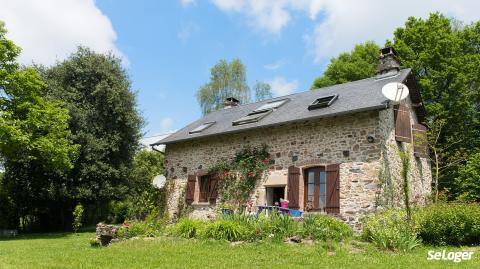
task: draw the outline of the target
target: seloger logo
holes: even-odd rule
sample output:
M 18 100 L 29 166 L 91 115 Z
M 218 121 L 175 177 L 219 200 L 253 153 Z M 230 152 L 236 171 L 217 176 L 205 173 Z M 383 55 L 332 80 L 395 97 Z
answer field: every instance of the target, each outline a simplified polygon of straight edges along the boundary
M 441 251 L 437 251 L 431 250 L 429 252 L 428 250 L 428 255 L 427 260 L 447 260 L 452 261 L 457 263 L 466 260 L 471 260 L 472 257 L 474 253 L 473 251 L 448 252 L 447 254 L 446 250 Z

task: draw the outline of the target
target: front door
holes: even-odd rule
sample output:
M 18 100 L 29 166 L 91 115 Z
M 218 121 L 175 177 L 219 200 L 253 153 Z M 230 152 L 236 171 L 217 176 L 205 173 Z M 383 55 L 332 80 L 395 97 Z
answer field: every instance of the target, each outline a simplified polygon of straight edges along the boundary
M 310 168 L 306 170 L 304 181 L 304 186 L 305 194 L 304 192 L 305 202 L 305 211 L 325 211 L 326 203 L 326 175 L 324 167 L 316 167 L 314 168 Z

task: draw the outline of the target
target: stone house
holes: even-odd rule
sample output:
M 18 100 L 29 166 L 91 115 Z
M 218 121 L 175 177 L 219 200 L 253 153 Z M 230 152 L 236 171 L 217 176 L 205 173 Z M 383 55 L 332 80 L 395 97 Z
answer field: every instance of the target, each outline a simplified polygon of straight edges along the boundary
M 271 205 L 282 197 L 289 200 L 289 207 L 308 212 L 319 212 L 336 215 L 356 228 L 360 227 L 360 217 L 379 208 L 401 206 L 403 201 L 400 150 L 405 151 L 410 158 L 410 165 L 408 174 L 410 199 L 415 204 L 424 204 L 431 191 L 431 172 L 427 149 L 423 139 L 426 129 L 421 124 L 426 116 L 415 77 L 409 68 L 401 70 L 393 49 L 385 48 L 380 53 L 377 75 L 371 78 L 270 99 L 255 103 L 241 105 L 233 98 L 227 99 L 225 109 L 210 113 L 155 144 L 165 144 L 165 171 L 169 188 L 168 211 L 171 217 L 175 217 L 187 204 L 194 209 L 189 214 L 193 217 L 203 217 L 214 214 L 218 196 L 207 169 L 219 160 L 232 158 L 242 146 L 266 144 L 273 160 L 266 180 L 259 183 L 250 197 L 255 205 Z M 382 87 L 391 81 L 406 84 L 411 94 L 399 104 L 394 104 L 382 95 Z

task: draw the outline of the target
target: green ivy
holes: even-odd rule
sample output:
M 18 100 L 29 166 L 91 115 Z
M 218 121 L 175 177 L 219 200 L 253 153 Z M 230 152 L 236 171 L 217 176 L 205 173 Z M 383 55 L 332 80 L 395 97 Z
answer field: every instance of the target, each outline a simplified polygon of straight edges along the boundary
M 240 209 L 245 205 L 254 189 L 257 182 L 265 177 L 271 161 L 266 145 L 262 145 L 258 147 L 246 146 L 237 152 L 232 160 L 228 161 L 223 160 L 218 162 L 209 168 L 209 174 L 218 174 L 220 179 L 219 194 L 224 203 L 233 205 L 235 208 Z

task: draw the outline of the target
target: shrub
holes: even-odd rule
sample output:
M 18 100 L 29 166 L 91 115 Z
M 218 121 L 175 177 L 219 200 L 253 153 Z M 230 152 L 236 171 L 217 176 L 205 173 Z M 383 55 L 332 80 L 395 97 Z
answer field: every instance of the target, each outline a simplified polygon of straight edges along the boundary
M 200 237 L 220 240 L 237 241 L 242 240 L 248 238 L 248 228 L 240 222 L 232 220 L 221 219 L 207 224 L 202 228 L 200 233 Z
M 118 229 L 117 234 L 117 238 L 129 238 L 137 236 L 141 236 L 152 237 L 159 235 L 166 221 L 166 217 L 156 221 L 156 218 L 150 217 L 145 221 L 138 221 L 126 222 Z
M 422 209 L 418 214 L 418 233 L 424 242 L 437 245 L 454 245 L 479 244 L 480 232 L 480 206 L 476 204 L 446 204 L 442 203 Z
M 81 204 L 77 204 L 73 212 L 73 224 L 72 222 L 73 231 L 76 233 L 82 225 L 84 213 L 84 209 L 82 205 Z
M 273 236 L 277 240 L 281 240 L 287 237 L 292 236 L 297 234 L 299 230 L 299 223 L 295 220 L 286 215 L 273 213 L 269 216 L 261 215 L 255 224 L 255 232 L 254 236 L 260 239 L 268 238 Z
M 381 249 L 388 250 L 398 250 L 407 251 L 411 250 L 420 244 L 420 240 L 417 239 L 417 235 L 414 228 L 407 220 L 408 218 L 406 212 L 402 210 L 396 210 L 390 209 L 369 218 L 367 218 L 363 225 L 362 237 L 367 240 L 372 242 L 376 246 Z
M 169 234 L 186 238 L 193 238 L 197 236 L 199 231 L 203 228 L 204 222 L 198 220 L 186 218 L 182 218 L 175 224 L 170 227 L 168 231 Z
M 310 238 L 316 240 L 322 240 L 326 241 L 330 240 L 337 241 L 341 241 L 349 238 L 353 236 L 353 231 L 350 226 L 334 217 L 326 215 L 309 215 L 304 218 L 302 226 L 301 233 L 303 237 Z

